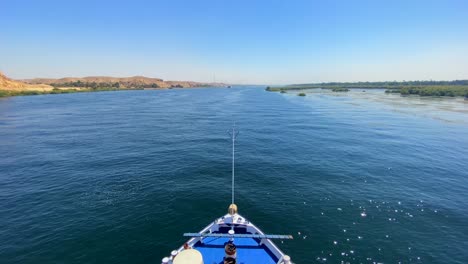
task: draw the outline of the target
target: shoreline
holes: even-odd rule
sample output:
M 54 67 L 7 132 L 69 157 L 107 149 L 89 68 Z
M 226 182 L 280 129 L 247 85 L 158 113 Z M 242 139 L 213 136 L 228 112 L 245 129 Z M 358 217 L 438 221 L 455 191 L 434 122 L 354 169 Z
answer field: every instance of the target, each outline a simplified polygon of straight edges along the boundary
M 163 88 L 100 88 L 96 89 L 88 88 L 79 89 L 73 88 L 55 88 L 51 90 L 46 91 L 32 90 L 6 90 L 0 89 L 0 98 L 5 98 L 19 96 L 47 95 L 50 94 L 58 94 L 81 93 L 103 92 L 118 91 L 123 91 L 146 90 L 168 90 L 172 89 L 193 88 L 216 88 L 216 86 L 202 86 L 198 87 L 181 87 L 173 88 L 175 87 Z
M 142 76 L 124 77 L 92 76 L 78 78 L 68 77 L 57 79 L 41 79 L 41 78 L 21 80 L 14 80 L 9 78 L 0 72 L 0 97 L 25 96 L 34 95 L 55 94 L 72 93 L 89 92 L 110 91 L 133 90 L 142 90 L 146 89 L 157 90 L 180 88 L 218 87 L 228 86 L 226 84 L 214 82 L 210 83 L 187 81 L 164 81 L 163 79 L 146 77 Z
M 5 98 L 9 97 L 22 96 L 45 95 L 52 94 L 60 94 L 77 93 L 96 92 L 115 91 L 136 90 L 144 90 L 142 89 L 110 89 L 112 88 L 106 89 L 59 89 L 55 88 L 49 91 L 27 90 L 18 91 L 14 90 L 0 90 L 0 98 Z
M 336 84 L 315 84 L 313 85 L 301 85 L 272 87 L 268 86 L 265 90 L 271 92 L 276 92 L 285 93 L 288 91 L 300 91 L 312 89 L 323 89 L 330 90 L 334 92 L 347 92 L 351 89 L 356 90 L 385 90 L 385 93 L 399 94 L 403 96 L 408 95 L 418 95 L 424 97 L 463 97 L 468 101 L 468 85 L 421 85 L 417 86 L 411 85 L 401 85 L 392 87 L 379 85 L 369 85 L 360 87 L 356 85 Z

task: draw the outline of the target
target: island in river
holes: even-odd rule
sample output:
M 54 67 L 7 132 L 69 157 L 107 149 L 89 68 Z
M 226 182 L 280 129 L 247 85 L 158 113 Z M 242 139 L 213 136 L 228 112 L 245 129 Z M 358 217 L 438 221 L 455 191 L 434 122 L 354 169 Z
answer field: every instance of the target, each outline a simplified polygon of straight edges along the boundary
M 468 80 L 456 80 L 452 81 L 432 81 L 384 82 L 349 82 L 341 83 L 337 82 L 305 84 L 297 84 L 278 87 L 267 87 L 266 91 L 274 91 L 285 92 L 293 90 L 301 91 L 301 90 L 321 88 L 322 89 L 329 89 L 335 92 L 346 92 L 350 89 L 386 89 L 386 93 L 398 93 L 404 95 L 409 95 L 411 94 L 423 96 L 450 96 L 448 97 L 463 96 L 468 99 Z
M 168 81 L 158 78 L 151 78 L 142 76 L 126 77 L 107 77 L 103 76 L 85 77 L 80 78 L 70 77 L 58 79 L 50 79 L 42 78 L 19 80 L 13 80 L 4 75 L 0 71 L 0 97 L 26 95 L 50 94 L 86 92 L 122 90 L 143 89 L 149 88 L 154 89 L 179 88 L 206 87 L 223 87 L 227 85 L 220 83 L 207 83 L 188 81 Z

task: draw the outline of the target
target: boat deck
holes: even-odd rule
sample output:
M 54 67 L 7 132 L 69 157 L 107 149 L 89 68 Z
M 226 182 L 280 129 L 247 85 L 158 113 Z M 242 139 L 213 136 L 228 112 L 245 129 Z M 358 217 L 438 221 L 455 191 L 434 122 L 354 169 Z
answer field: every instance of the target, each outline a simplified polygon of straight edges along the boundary
M 224 250 L 227 243 L 234 243 L 236 251 L 235 256 L 237 264 L 268 264 L 287 263 L 291 264 L 289 256 L 285 255 L 270 239 L 292 239 L 292 235 L 278 235 L 264 234 L 261 230 L 239 214 L 235 213 L 229 214 L 217 219 L 197 233 L 184 233 L 183 235 L 190 238 L 184 245 L 177 250 L 171 252 L 172 257 L 167 257 L 163 259 L 163 263 L 169 263 L 173 259 L 178 260 L 178 254 L 189 248 L 195 249 L 203 260 L 203 264 L 223 264 L 225 257 L 229 257 Z
M 260 240 L 253 238 L 236 238 L 234 242 L 237 248 L 237 259 L 238 263 L 243 264 L 257 263 L 260 264 L 276 264 L 278 260 L 265 245 L 259 245 Z M 197 242 L 194 246 L 194 248 L 201 252 L 205 264 L 223 264 L 223 258 L 225 255 L 224 246 L 229 240 L 229 238 L 223 238 L 210 237 L 203 239 L 203 242 Z

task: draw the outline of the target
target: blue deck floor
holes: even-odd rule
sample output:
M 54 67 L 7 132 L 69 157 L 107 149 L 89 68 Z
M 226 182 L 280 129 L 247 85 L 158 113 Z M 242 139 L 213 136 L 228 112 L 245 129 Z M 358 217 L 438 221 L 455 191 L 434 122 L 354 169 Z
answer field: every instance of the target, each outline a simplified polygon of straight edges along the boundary
M 260 264 L 275 264 L 278 260 L 274 256 L 265 246 L 261 246 L 258 244 L 258 240 L 251 238 L 237 238 L 233 241 L 237 248 L 237 264 L 251 264 L 255 263 Z M 194 248 L 201 252 L 205 264 L 218 264 L 223 263 L 223 257 L 225 256 L 224 245 L 230 240 L 227 238 L 214 238 L 210 237 L 204 239 L 202 244 L 199 242 L 193 246 Z

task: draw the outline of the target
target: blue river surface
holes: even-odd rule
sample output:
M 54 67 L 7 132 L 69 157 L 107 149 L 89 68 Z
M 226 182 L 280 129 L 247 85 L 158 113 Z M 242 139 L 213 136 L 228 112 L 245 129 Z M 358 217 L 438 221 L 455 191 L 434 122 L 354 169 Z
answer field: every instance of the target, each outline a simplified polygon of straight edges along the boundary
M 225 214 L 231 198 L 231 143 L 227 132 L 235 122 L 240 132 L 236 149 L 236 202 L 241 213 L 267 233 L 294 235 L 294 240 L 275 242 L 296 263 L 468 263 L 468 102 L 460 98 L 436 98 L 402 97 L 379 90 L 353 90 L 347 93 L 335 93 L 324 90 L 310 90 L 305 97 L 297 96 L 297 92 L 279 93 L 265 91 L 263 87 L 245 87 L 125 91 L 27 96 L 0 99 L 0 263 L 160 263 L 162 258 L 185 242 L 183 232 L 197 232 L 216 218 Z

